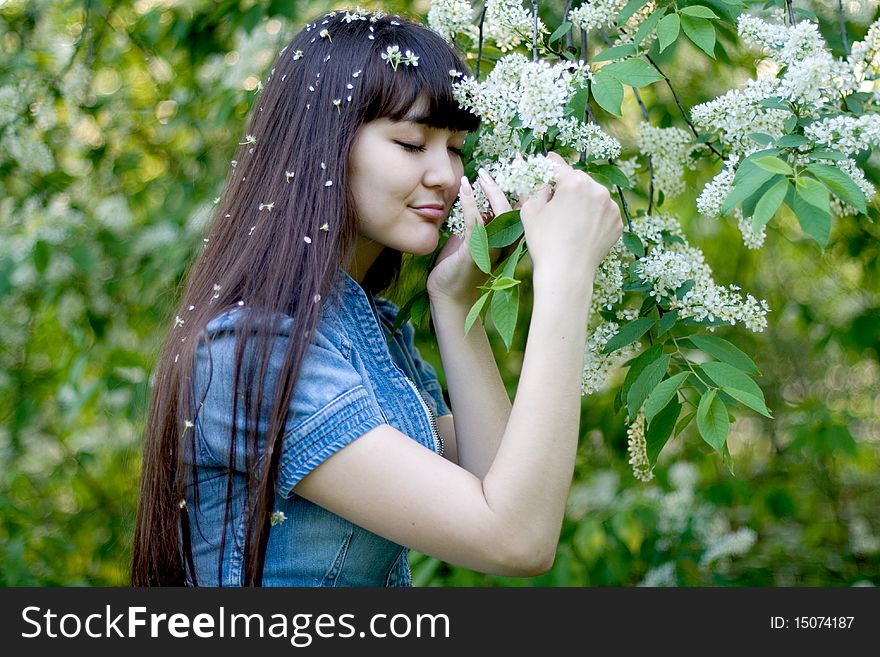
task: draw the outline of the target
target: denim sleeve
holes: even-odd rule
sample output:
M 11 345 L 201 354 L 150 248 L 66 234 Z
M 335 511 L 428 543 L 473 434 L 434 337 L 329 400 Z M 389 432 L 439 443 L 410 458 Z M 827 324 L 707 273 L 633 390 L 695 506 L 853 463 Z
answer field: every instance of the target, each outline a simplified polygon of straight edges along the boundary
M 325 460 L 366 432 L 387 422 L 384 415 L 364 385 L 362 376 L 348 360 L 328 341 L 319 333 L 315 342 L 310 345 L 304 359 L 289 410 L 289 430 L 285 437 L 280 466 L 277 491 L 284 497 L 291 495 L 296 484 Z
M 364 385 L 362 376 L 352 364 L 320 331 L 316 331 L 314 340 L 308 346 L 288 408 L 276 489 L 278 495 L 289 497 L 297 483 L 330 456 L 368 431 L 386 422 L 384 415 Z M 224 317 L 209 324 L 210 345 L 200 344 L 196 366 L 195 390 L 201 407 L 196 420 L 198 459 L 202 465 L 224 468 L 229 464 L 233 423 L 233 406 L 236 336 L 233 319 Z M 290 333 L 282 330 L 273 343 L 260 412 L 259 430 L 261 437 L 258 447 L 261 459 L 264 454 L 272 400 Z M 242 472 L 247 466 L 244 432 L 244 405 L 240 400 L 236 423 L 233 468 Z

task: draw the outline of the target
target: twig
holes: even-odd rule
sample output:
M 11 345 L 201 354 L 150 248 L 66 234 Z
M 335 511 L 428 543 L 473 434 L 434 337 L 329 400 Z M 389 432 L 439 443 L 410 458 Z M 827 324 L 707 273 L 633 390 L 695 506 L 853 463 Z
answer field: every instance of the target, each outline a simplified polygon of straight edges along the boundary
M 789 22 L 792 27 L 796 24 L 796 22 L 793 11 L 793 5 L 792 0 L 785 0 L 785 1 Z
M 842 42 L 844 51 L 846 58 L 850 55 L 845 17 L 845 10 L 843 4 L 843 0 L 838 0 L 838 12 L 841 31 Z
M 534 17 L 533 25 L 532 46 L 532 51 L 533 62 L 538 62 L 539 58 L 538 53 L 538 0 L 532 0 L 532 5 Z
M 475 71 L 475 77 L 479 80 L 483 43 L 484 39 L 483 32 L 484 23 L 487 7 L 485 3 L 481 11 L 479 25 L 478 50 Z

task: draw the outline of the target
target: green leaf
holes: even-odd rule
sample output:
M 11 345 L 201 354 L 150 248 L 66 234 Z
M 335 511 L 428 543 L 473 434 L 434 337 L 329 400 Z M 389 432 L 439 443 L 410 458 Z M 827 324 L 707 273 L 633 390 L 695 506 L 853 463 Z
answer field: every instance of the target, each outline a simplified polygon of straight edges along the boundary
M 694 279 L 687 280 L 678 287 L 675 292 L 676 296 L 681 301 L 687 293 L 696 285 L 695 280 Z
M 689 341 L 697 348 L 714 357 L 748 374 L 757 373 L 758 367 L 749 356 L 728 341 L 713 335 L 695 334 L 687 337 Z
M 623 99 L 623 86 L 620 81 L 609 74 L 603 72 L 606 66 L 594 75 L 593 84 L 590 86 L 591 94 L 598 104 L 606 111 L 616 116 L 621 116 L 621 106 Z
M 714 52 L 716 36 L 715 28 L 713 24 L 705 19 L 686 15 L 681 16 L 681 26 L 687 37 L 702 50 L 713 59 L 715 58 Z
M 830 213 L 829 193 L 826 187 L 818 181 L 807 177 L 800 177 L 795 180 L 797 194 L 803 198 L 803 200 L 819 209 Z
M 592 62 L 599 62 L 620 59 L 634 55 L 636 52 L 636 47 L 632 43 L 629 43 L 607 48 L 599 52 L 596 56 L 592 58 Z
M 607 164 L 594 164 L 591 168 L 592 170 L 591 175 L 594 173 L 598 173 L 608 179 L 610 182 L 623 188 L 629 188 L 630 186 L 629 180 L 620 168 L 615 165 Z
M 774 138 L 770 135 L 765 133 L 758 132 L 754 132 L 749 135 L 752 140 L 760 144 L 765 146 L 773 142 Z
M 480 298 L 473 305 L 469 311 L 465 321 L 464 330 L 466 336 L 468 334 L 471 327 L 479 315 L 491 293 L 492 292 L 486 292 L 480 296 Z
M 827 244 L 830 233 L 832 218 L 829 210 L 818 207 L 805 198 L 800 188 L 792 198 L 791 208 L 801 227 L 807 235 L 811 237 L 824 249 Z M 814 180 L 803 178 L 799 180 L 809 180 L 820 188 L 826 196 L 826 205 L 828 192 L 824 185 Z
M 680 19 L 677 13 L 672 13 L 662 18 L 659 22 L 656 29 L 656 33 L 659 41 L 661 53 L 670 45 L 676 41 L 680 32 Z
M 764 400 L 738 389 L 722 386 L 723 391 L 738 401 L 750 408 L 767 417 L 772 419 L 772 416 L 766 406 Z
M 791 110 L 791 103 L 778 97 L 769 97 L 758 102 L 758 105 L 772 109 Z
M 649 425 L 653 418 L 675 397 L 678 390 L 687 378 L 690 372 L 680 372 L 660 382 L 649 394 L 644 406 L 645 422 Z
M 666 8 L 662 8 L 653 11 L 648 17 L 641 22 L 634 35 L 632 43 L 640 45 L 649 34 L 651 34 L 659 20 L 666 14 Z
M 603 348 L 601 353 L 610 353 L 627 345 L 635 341 L 641 337 L 655 324 L 656 320 L 650 317 L 640 317 L 624 325 L 615 335 L 611 337 Z
M 589 88 L 586 86 L 577 87 L 577 91 L 569 97 L 566 108 L 567 115 L 575 117 L 579 120 L 583 120 L 587 113 L 586 109 L 589 96 Z
M 520 152 L 527 152 L 529 147 L 532 142 L 534 138 L 534 129 L 530 129 L 525 131 L 522 135 L 520 142 Z
M 739 166 L 733 182 L 733 186 L 722 207 L 722 214 L 728 214 L 733 210 L 736 205 L 750 196 L 769 180 L 774 174 L 753 164 L 750 160 L 745 160 Z
M 647 429 L 645 435 L 648 460 L 651 466 L 655 465 L 657 458 L 671 435 L 681 408 L 680 402 L 676 399 L 672 399 L 660 412 L 656 414 L 653 421 Z
M 565 21 L 550 35 L 549 42 L 552 43 L 562 38 L 572 27 L 572 23 Z
M 653 362 L 644 369 L 635 381 L 627 394 L 627 406 L 630 418 L 635 418 L 638 412 L 648 395 L 662 380 L 667 370 L 671 356 L 667 354 L 662 356 Z
M 811 143 L 806 137 L 796 134 L 789 134 L 781 137 L 775 141 L 774 146 L 780 148 L 790 148 L 799 147 Z
M 504 262 L 501 268 L 501 276 L 507 276 L 505 277 L 515 278 L 515 270 L 522 255 L 525 247 L 525 240 L 521 240 L 514 251 Z
M 485 226 L 481 221 L 477 221 L 474 225 L 470 240 L 470 252 L 474 261 L 481 271 L 488 274 L 491 270 L 491 264 L 487 233 Z
M 791 167 L 785 162 L 779 158 L 774 156 L 766 156 L 752 160 L 756 166 L 774 174 L 790 175 L 794 173 Z
M 697 413 L 694 411 L 684 415 L 681 419 L 677 424 L 674 431 L 674 436 L 678 436 L 687 426 L 693 419 Z
M 516 326 L 518 314 L 519 293 L 517 286 L 510 289 L 496 292 L 492 296 L 491 307 L 492 320 L 496 329 L 501 336 L 507 349 L 511 347 L 513 335 Z
M 721 451 L 729 432 L 729 420 L 726 407 L 721 399 L 717 396 L 716 389 L 709 389 L 702 396 L 697 410 L 696 419 L 699 432 L 705 441 L 717 451 Z
M 508 289 L 520 284 L 521 281 L 506 276 L 502 276 L 493 280 L 491 284 L 490 289 L 494 291 L 498 291 Z
M 719 17 L 712 10 L 707 7 L 699 5 L 691 5 L 693 6 L 688 6 L 681 9 L 681 13 L 688 16 L 709 19 L 718 19 Z
M 780 180 L 785 180 L 787 179 L 779 174 L 775 175 L 766 182 L 756 191 L 743 201 L 742 206 L 742 212 L 745 218 L 749 218 L 753 216 L 755 211 L 756 206 L 766 192 Z
M 700 364 L 702 371 L 720 387 L 724 387 L 739 390 L 760 400 L 762 404 L 765 403 L 763 393 L 758 385 L 754 380 L 741 370 L 725 362 L 712 361 Z
M 495 217 L 486 227 L 488 248 L 501 248 L 510 245 L 524 233 L 519 210 L 512 210 L 503 213 Z
M 601 72 L 611 76 L 622 83 L 637 88 L 645 86 L 663 79 L 662 75 L 648 63 L 642 59 L 635 57 L 609 64 L 602 67 Z
M 780 178 L 764 193 L 756 204 L 752 218 L 752 229 L 756 232 L 769 222 L 771 218 L 775 215 L 782 203 L 791 184 L 787 178 Z
M 622 240 L 627 249 L 634 255 L 639 258 L 644 257 L 645 253 L 645 249 L 639 237 L 634 233 L 630 231 L 627 231 L 622 234 Z
M 846 159 L 847 156 L 839 150 L 827 148 L 816 148 L 810 152 L 810 156 L 815 159 L 835 160 L 836 161 Z
M 863 214 L 867 212 L 866 201 L 864 193 L 846 172 L 836 167 L 828 165 L 815 163 L 808 166 L 807 170 L 822 182 L 841 200 L 854 207 Z
M 678 310 L 674 309 L 664 313 L 659 320 L 657 336 L 659 338 L 673 327 L 678 317 Z
M 629 391 L 643 370 L 649 365 L 662 356 L 663 345 L 656 344 L 635 358 L 627 362 L 629 368 L 620 391 L 621 398 L 626 398 Z

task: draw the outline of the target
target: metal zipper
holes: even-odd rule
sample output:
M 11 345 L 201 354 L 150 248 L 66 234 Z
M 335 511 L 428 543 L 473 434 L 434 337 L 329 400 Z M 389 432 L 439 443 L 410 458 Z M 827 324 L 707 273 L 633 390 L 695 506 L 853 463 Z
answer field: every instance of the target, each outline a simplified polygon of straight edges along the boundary
M 405 373 L 401 372 L 406 380 L 417 396 L 428 418 L 432 434 L 435 444 L 435 451 L 442 457 L 445 452 L 445 445 L 443 439 L 439 434 L 434 416 L 417 387 L 414 383 Z

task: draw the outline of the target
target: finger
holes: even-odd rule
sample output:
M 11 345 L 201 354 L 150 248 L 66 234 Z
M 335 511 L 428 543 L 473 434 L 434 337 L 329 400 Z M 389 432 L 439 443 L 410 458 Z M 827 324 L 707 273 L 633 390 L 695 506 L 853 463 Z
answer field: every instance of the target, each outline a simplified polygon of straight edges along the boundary
M 536 190 L 531 196 L 522 198 L 521 209 L 527 212 L 534 212 L 545 206 L 552 196 L 552 186 L 545 184 Z
M 459 195 L 461 206 L 465 221 L 465 229 L 462 238 L 469 239 L 475 223 L 480 214 L 476 201 L 473 190 L 466 176 L 462 176 L 460 182 L 460 191 Z
M 481 184 L 481 188 L 489 202 L 491 209 L 496 216 L 512 210 L 511 206 L 505 194 L 491 176 L 484 168 L 479 168 L 478 175 Z

